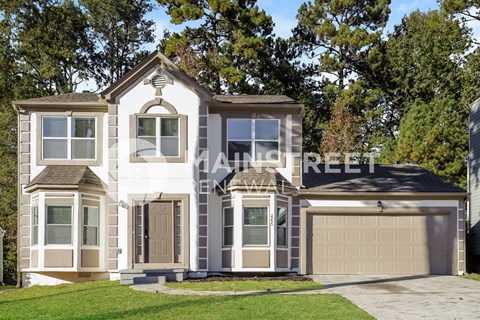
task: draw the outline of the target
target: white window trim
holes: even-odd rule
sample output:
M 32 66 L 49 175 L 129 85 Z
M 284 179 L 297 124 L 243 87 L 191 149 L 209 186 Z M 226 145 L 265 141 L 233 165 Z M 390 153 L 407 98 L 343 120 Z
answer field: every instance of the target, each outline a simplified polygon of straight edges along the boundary
M 31 240 L 30 242 L 32 247 L 38 247 L 39 245 L 39 238 L 40 240 L 39 233 L 39 224 L 40 214 L 39 205 L 37 204 L 33 204 L 31 208 Z M 33 242 L 34 236 L 34 232 L 33 232 L 35 225 L 37 228 L 37 233 L 36 237 L 37 242 L 35 245 Z M 35 207 L 37 210 L 37 224 L 34 223 L 34 215 Z
M 100 232 L 99 234 L 100 227 L 100 210 L 98 206 L 84 205 L 82 206 L 81 225 L 81 241 L 80 243 L 82 247 L 88 247 L 97 248 L 101 245 L 99 245 L 100 239 Z M 84 227 L 96 227 L 97 229 L 97 243 L 96 245 L 92 245 L 84 244 Z M 97 224 L 96 226 L 86 225 L 84 224 L 85 208 L 93 208 L 97 210 Z
M 288 248 L 288 240 L 289 218 L 288 220 L 289 216 L 288 208 L 279 206 L 277 206 L 276 219 L 276 226 L 275 235 L 276 233 L 275 245 L 280 248 Z M 279 245 L 278 242 L 278 228 L 280 227 L 285 229 L 285 241 L 286 241 L 285 245 Z M 278 223 L 278 210 L 280 209 L 284 209 L 286 213 L 285 220 L 285 226 L 279 226 Z
M 234 222 L 234 217 L 232 217 L 233 219 L 233 224 L 231 225 L 225 225 L 225 215 L 226 209 L 232 209 L 233 211 L 233 215 L 235 215 L 234 212 L 234 207 L 230 206 L 231 207 L 225 207 L 221 210 L 223 211 L 222 218 L 222 247 L 225 248 L 230 248 L 234 246 L 235 233 Z M 226 245 L 225 242 L 225 227 L 228 227 L 232 229 L 232 244 L 230 245 Z
M 227 118 L 226 143 L 226 148 L 227 158 L 229 162 L 242 162 L 246 160 L 230 160 L 229 153 L 229 141 L 250 142 L 251 144 L 251 160 L 255 162 L 274 162 L 276 163 L 281 161 L 281 156 L 280 152 L 281 146 L 281 132 L 280 127 L 281 123 L 279 119 L 262 119 L 240 118 Z M 278 130 L 278 139 L 276 140 L 256 139 L 255 134 L 255 126 L 256 120 L 267 121 L 276 121 Z M 249 120 L 251 123 L 251 139 L 229 139 L 228 135 L 229 125 L 229 121 L 235 121 L 238 120 Z M 257 159 L 256 148 L 256 142 L 277 142 L 278 146 L 276 151 L 278 156 L 278 160 L 267 159 L 263 160 Z
M 97 151 L 98 141 L 97 139 L 99 130 L 98 125 L 97 117 L 93 116 L 74 116 L 46 115 L 41 116 L 41 126 L 40 130 L 41 140 L 41 161 L 59 161 L 63 160 L 86 161 L 96 161 L 98 157 Z M 67 118 L 67 137 L 44 137 L 44 118 Z M 89 119 L 93 119 L 95 122 L 95 135 L 93 138 L 79 137 L 72 137 L 71 132 L 71 127 L 72 119 L 79 119 L 77 118 Z M 67 140 L 67 158 L 50 158 L 46 159 L 44 156 L 44 139 L 49 140 Z M 95 158 L 72 158 L 71 145 L 73 140 L 94 140 L 94 146 Z
M 45 229 L 44 246 L 47 247 L 70 247 L 75 244 L 74 243 L 74 229 L 73 231 L 74 225 L 74 206 L 70 204 L 46 204 L 45 207 Z M 70 238 L 70 243 L 66 244 L 49 244 L 47 243 L 48 235 L 48 225 L 63 226 L 69 226 L 71 227 Z M 69 224 L 48 224 L 48 207 L 70 207 L 70 213 L 71 223 Z
M 269 222 L 270 216 L 270 207 L 268 206 L 242 206 L 242 246 L 245 247 L 270 247 L 270 220 Z M 264 225 L 247 225 L 247 227 L 253 226 L 260 227 L 266 227 L 267 231 L 267 243 L 265 244 L 245 244 L 244 234 L 245 222 L 245 209 L 247 208 L 266 208 L 266 224 Z
M 176 117 L 169 117 L 142 115 L 136 116 L 135 131 L 136 138 L 135 145 L 135 156 L 141 158 L 147 158 L 170 157 L 179 157 L 181 152 L 180 138 L 181 130 L 180 126 L 181 126 L 180 118 Z M 178 132 L 177 136 L 164 136 L 167 137 L 177 137 L 177 145 L 178 155 L 173 155 L 165 156 L 161 154 L 162 139 L 161 132 L 161 119 L 176 119 L 178 127 Z M 151 138 L 155 137 L 156 141 L 155 150 L 155 155 L 138 155 L 138 139 L 141 137 Z M 155 118 L 155 136 L 138 136 L 139 119 L 148 119 Z

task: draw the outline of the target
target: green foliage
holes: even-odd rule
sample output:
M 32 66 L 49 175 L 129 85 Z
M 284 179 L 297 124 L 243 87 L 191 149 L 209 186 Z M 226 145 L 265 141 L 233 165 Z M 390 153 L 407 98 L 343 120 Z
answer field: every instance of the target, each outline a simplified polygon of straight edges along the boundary
M 253 93 L 258 85 L 258 80 L 261 75 L 258 71 L 258 65 L 269 59 L 267 52 L 273 36 L 272 32 L 273 24 L 272 19 L 263 10 L 259 10 L 255 0 L 156 0 L 166 9 L 166 13 L 171 17 L 171 22 L 178 25 L 193 21 L 200 23 L 198 27 L 187 26 L 182 32 L 171 34 L 167 32 L 160 46 L 167 56 L 175 60 L 179 67 L 213 93 Z
M 95 43 L 94 51 L 90 51 L 90 57 L 91 61 L 89 67 L 90 75 L 92 75 L 99 87 L 111 85 L 123 76 L 134 66 L 142 60 L 149 53 L 141 49 L 143 45 L 154 41 L 153 28 L 154 24 L 153 20 L 145 19 L 146 14 L 152 11 L 154 7 L 149 0 L 79 0 L 80 7 L 86 11 L 86 16 L 89 26 L 89 39 Z

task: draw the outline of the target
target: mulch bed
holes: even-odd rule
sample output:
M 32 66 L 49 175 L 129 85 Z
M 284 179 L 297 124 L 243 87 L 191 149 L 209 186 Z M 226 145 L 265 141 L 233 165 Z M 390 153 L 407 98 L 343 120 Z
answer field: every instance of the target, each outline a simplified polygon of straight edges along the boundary
M 192 279 L 187 279 L 182 282 L 215 282 L 238 281 L 313 281 L 309 278 L 304 276 L 294 276 L 284 275 L 282 276 L 212 276 L 204 278 Z

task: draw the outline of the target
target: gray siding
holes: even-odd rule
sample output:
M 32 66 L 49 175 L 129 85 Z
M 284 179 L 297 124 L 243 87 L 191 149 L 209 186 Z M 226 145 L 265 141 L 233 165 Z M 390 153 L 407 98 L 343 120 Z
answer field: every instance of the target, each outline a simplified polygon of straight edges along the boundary
M 470 137 L 469 148 L 469 192 L 471 193 L 470 200 L 470 216 L 473 234 L 474 234 L 474 241 L 473 250 L 474 254 L 480 254 L 480 99 L 478 99 L 470 106 L 470 118 L 469 133 Z

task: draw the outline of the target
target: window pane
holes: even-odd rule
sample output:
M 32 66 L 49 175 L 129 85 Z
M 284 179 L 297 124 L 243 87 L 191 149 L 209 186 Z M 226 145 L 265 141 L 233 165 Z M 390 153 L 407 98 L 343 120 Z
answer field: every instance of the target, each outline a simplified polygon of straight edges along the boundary
M 71 207 L 69 206 L 47 206 L 47 224 L 71 224 Z
M 71 131 L 71 136 L 74 137 L 95 138 L 95 119 L 93 118 L 72 118 Z
M 276 120 L 255 120 L 255 139 L 270 140 L 278 140 L 278 121 Z
M 85 226 L 84 225 L 83 232 L 83 245 L 97 245 L 98 243 L 98 236 L 97 227 Z
M 252 121 L 249 119 L 228 119 L 227 122 L 227 127 L 228 133 L 227 135 L 229 140 L 250 140 L 251 138 L 251 126 Z
M 95 140 L 89 140 L 91 139 L 85 140 L 81 140 L 73 139 L 71 149 L 72 147 L 71 153 L 72 151 L 72 159 L 95 159 Z
M 71 244 L 71 226 L 69 225 L 47 225 L 47 230 L 46 244 Z
M 154 138 L 138 138 L 137 141 L 137 156 L 156 156 L 156 138 L 152 137 Z
M 244 245 L 267 245 L 268 243 L 268 227 L 264 226 L 248 226 L 243 228 L 243 241 Z
M 178 119 L 176 118 L 161 118 L 161 136 L 173 136 L 178 137 Z
M 84 207 L 84 220 L 83 224 L 87 226 L 98 226 L 98 208 L 92 207 Z
M 43 117 L 43 137 L 67 137 L 67 118 L 63 117 Z
M 33 217 L 32 221 L 33 225 L 38 225 L 38 206 L 34 206 L 36 207 L 33 207 Z
M 244 225 L 267 225 L 267 208 L 263 207 L 249 207 L 251 208 L 246 207 L 245 209 L 244 207 Z
M 178 137 L 162 137 L 161 140 L 161 152 L 163 156 L 178 156 L 179 154 Z
M 67 159 L 67 139 L 44 139 L 43 142 L 43 159 Z
M 223 244 L 224 246 L 233 245 L 233 227 L 225 227 L 224 230 L 224 235 Z
M 288 230 L 284 227 L 278 227 L 277 230 L 277 245 L 281 246 L 285 246 L 287 245 L 286 234 L 286 230 Z
M 156 136 L 156 119 L 154 118 L 138 118 L 137 132 L 137 136 Z
M 38 243 L 38 225 L 34 226 L 33 225 L 32 232 L 32 245 L 37 245 Z
M 233 219 L 233 208 L 225 208 L 224 211 L 224 225 L 227 226 L 232 226 L 234 224 Z
M 257 160 L 278 160 L 278 142 L 256 142 L 256 144 L 255 144 Z M 268 152 L 268 156 L 267 158 L 267 154 Z
M 235 154 L 238 154 L 237 157 L 240 161 L 244 159 L 244 155 L 245 153 L 251 155 L 251 142 L 230 141 L 229 143 L 228 141 L 228 160 L 236 160 L 235 158 Z
M 285 226 L 286 224 L 286 212 L 287 212 L 286 208 L 278 208 L 277 211 L 277 225 L 280 226 Z

